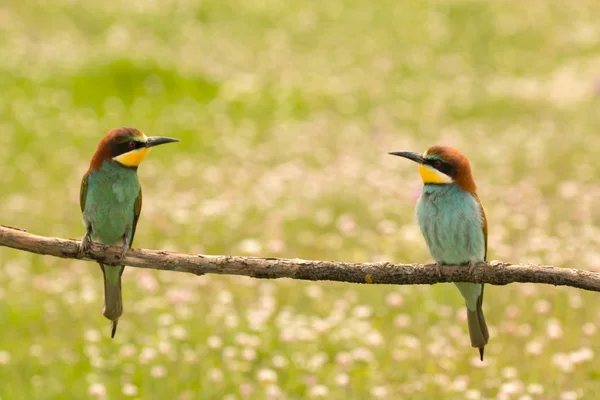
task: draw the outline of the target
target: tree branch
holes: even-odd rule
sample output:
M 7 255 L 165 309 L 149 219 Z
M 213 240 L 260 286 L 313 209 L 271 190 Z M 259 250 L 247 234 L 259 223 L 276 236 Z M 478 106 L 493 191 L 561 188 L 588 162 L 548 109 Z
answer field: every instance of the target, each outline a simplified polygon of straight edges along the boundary
M 391 284 L 399 285 L 432 284 L 446 282 L 468 282 L 501 285 L 517 282 L 529 282 L 573 287 L 591 291 L 600 291 L 600 273 L 574 269 L 539 265 L 521 264 L 512 264 L 495 261 L 486 263 L 490 268 L 479 266 L 470 275 L 466 266 L 442 266 L 443 277 L 437 276 L 435 264 L 394 264 L 386 262 L 372 263 L 354 263 L 292 259 L 227 256 L 192 255 L 157 250 L 139 249 L 130 249 L 122 260 L 119 256 L 121 247 L 92 243 L 90 250 L 84 255 L 80 256 L 77 251 L 80 241 L 34 235 L 22 230 L 0 225 L 0 245 L 33 253 L 58 257 L 96 261 L 109 265 L 125 265 L 134 267 L 190 273 L 200 275 L 208 273 L 217 274 L 238 275 L 264 279 L 288 278 L 313 281 L 322 280 L 356 283 Z

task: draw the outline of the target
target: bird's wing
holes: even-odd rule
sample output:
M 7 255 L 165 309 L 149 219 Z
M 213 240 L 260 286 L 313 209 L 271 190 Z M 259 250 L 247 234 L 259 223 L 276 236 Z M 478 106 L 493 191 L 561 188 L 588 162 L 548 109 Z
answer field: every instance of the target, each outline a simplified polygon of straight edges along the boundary
M 131 247 L 135 234 L 137 225 L 141 211 L 142 205 L 142 192 L 141 187 L 139 193 L 139 194 L 134 204 L 134 215 L 130 243 L 130 247 Z
M 488 227 L 487 219 L 486 217 L 485 210 L 481 201 L 477 195 L 475 193 L 475 197 L 479 204 L 480 205 L 482 220 L 484 240 L 485 249 L 484 256 L 484 261 L 487 261 L 487 257 Z
M 89 172 L 85 173 L 82 179 L 81 185 L 80 188 L 80 206 L 82 213 L 85 209 L 86 198 L 87 196 L 88 182 Z

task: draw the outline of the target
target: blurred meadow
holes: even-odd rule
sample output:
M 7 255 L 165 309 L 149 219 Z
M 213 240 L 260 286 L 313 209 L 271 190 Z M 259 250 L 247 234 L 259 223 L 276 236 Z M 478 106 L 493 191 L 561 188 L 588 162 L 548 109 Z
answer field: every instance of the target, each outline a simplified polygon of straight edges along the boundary
M 388 151 L 422 151 L 432 144 L 454 145 L 469 157 L 490 224 L 488 259 L 600 270 L 600 163 L 597 156 L 600 145 L 600 3 L 596 0 L 528 2 L 460 0 L 407 1 L 157 0 L 111 0 L 103 2 L 3 0 L 0 17 L 0 223 L 48 236 L 80 238 L 84 233 L 78 201 L 80 180 L 100 138 L 112 127 L 135 126 L 147 134 L 177 137 L 182 143 L 156 148 L 138 170 L 145 200 L 134 246 L 191 253 L 250 255 L 350 261 L 427 262 L 431 260 L 413 215 L 421 184 L 414 163 L 387 155 Z M 189 275 L 130 268 L 123 274 L 124 311 L 115 340 L 110 339 L 109 322 L 102 317 L 103 292 L 101 272 L 97 264 L 39 256 L 0 247 L 0 399 L 128 398 L 141 399 L 590 399 L 600 384 L 599 295 L 573 289 L 527 284 L 487 287 L 483 307 L 492 333 L 483 364 L 469 344 L 464 303 L 453 284 L 405 287 Z

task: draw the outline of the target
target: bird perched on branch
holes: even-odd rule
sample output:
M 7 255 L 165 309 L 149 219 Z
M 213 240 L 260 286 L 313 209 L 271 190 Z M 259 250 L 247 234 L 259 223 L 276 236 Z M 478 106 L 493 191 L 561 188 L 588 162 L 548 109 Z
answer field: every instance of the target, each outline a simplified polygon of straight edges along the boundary
M 416 212 L 418 221 L 430 253 L 436 262 L 437 273 L 441 276 L 440 265 L 467 265 L 471 274 L 474 266 L 486 260 L 487 252 L 487 238 L 488 226 L 483 206 L 476 192 L 476 186 L 473 178 L 469 161 L 463 154 L 454 148 L 443 146 L 432 146 L 422 154 L 411 152 L 394 152 L 390 154 L 406 158 L 417 163 L 419 172 L 424 184 L 421 194 L 417 202 Z M 455 282 L 465 300 L 467 309 L 468 328 L 472 346 L 479 349 L 480 358 L 483 362 L 484 346 L 488 343 L 489 335 L 482 309 L 484 285 L 475 283 Z
M 79 249 L 80 255 L 89 248 L 90 240 L 109 245 L 122 245 L 122 258 L 132 244 L 142 205 L 142 193 L 137 174 L 138 166 L 154 146 L 180 141 L 176 139 L 163 137 L 148 137 L 135 128 L 120 127 L 110 130 L 99 143 L 96 151 L 91 160 L 89 168 L 82 178 L 80 193 L 80 204 L 83 215 L 83 220 L 86 230 Z M 100 264 L 104 279 L 105 301 L 103 315 L 112 322 L 111 338 L 114 338 L 118 321 L 123 311 L 121 288 L 121 277 L 125 266 L 113 266 Z

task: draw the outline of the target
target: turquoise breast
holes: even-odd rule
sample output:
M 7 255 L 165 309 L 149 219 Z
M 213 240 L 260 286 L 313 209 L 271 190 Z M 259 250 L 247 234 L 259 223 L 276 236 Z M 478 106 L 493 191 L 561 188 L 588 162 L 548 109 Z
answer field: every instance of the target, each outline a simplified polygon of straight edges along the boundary
M 451 265 L 482 262 L 485 258 L 485 240 L 483 230 L 482 208 L 476 197 L 455 184 L 425 184 L 418 200 L 416 212 L 420 228 L 428 246 L 432 257 L 438 263 Z

